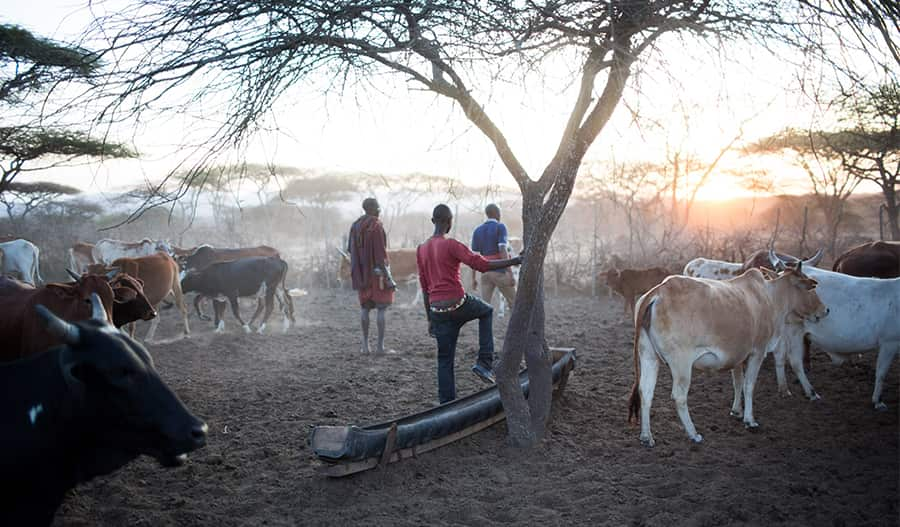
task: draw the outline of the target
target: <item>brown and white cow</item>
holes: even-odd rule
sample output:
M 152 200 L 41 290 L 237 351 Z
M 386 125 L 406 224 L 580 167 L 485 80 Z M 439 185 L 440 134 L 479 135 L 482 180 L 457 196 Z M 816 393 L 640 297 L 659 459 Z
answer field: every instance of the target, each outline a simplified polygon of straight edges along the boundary
M 900 277 L 900 242 L 873 241 L 852 248 L 840 255 L 834 262 L 833 271 L 853 276 L 889 279 Z
M 3 344 L 0 348 L 0 361 L 9 361 L 45 351 L 51 347 L 63 343 L 62 339 L 53 336 L 46 330 L 37 313 L 35 306 L 41 304 L 63 320 L 70 321 L 88 320 L 91 316 L 91 294 L 95 293 L 99 296 L 108 319 L 112 319 L 114 296 L 113 292 L 105 277 L 99 276 L 87 276 L 78 282 L 69 284 L 51 283 L 36 288 L 28 284 L 23 284 L 6 279 L 4 287 L 0 287 L 0 340 Z
M 660 283 L 672 273 L 662 267 L 653 267 L 645 269 L 626 269 L 622 270 L 614 269 L 608 270 L 606 274 L 606 283 L 609 288 L 623 297 L 625 303 L 624 307 L 626 315 L 633 314 L 636 298 L 645 293 Z
M 86 242 L 77 242 L 68 249 L 68 268 L 78 275 L 82 275 L 88 271 L 89 266 L 97 263 L 93 255 L 94 245 Z
M 801 323 L 805 320 L 818 320 L 829 312 L 815 292 L 816 282 L 804 275 L 799 265 L 768 281 L 759 269 L 751 269 L 735 279 L 725 281 L 672 276 L 640 298 L 635 320 L 634 355 L 635 380 L 629 402 L 629 422 L 640 412 L 641 426 L 640 442 L 651 447 L 654 443 L 650 428 L 650 410 L 661 358 L 669 366 L 672 376 L 672 394 L 679 417 L 690 440 L 700 443 L 702 439 L 689 416 L 687 399 L 693 369 L 732 372 L 734 394 L 731 415 L 740 416 L 742 393 L 744 398 L 743 421 L 748 428 L 759 427 L 753 416 L 753 391 L 760 367 L 767 352 L 774 351 L 787 325 Z
M 183 319 L 185 337 L 190 334 L 187 311 L 183 296 L 179 277 L 180 273 L 178 265 L 170 255 L 161 251 L 152 255 L 135 258 L 120 258 L 112 262 L 111 266 L 104 269 L 104 273 L 114 272 L 110 275 L 115 277 L 117 273 L 124 273 L 141 281 L 143 285 L 143 292 L 152 307 L 158 310 L 159 304 L 170 294 L 174 296 L 175 304 L 181 312 Z M 153 318 L 145 340 L 152 341 L 159 323 L 159 316 Z M 134 335 L 135 327 L 133 323 L 130 328 L 130 335 Z
M 134 258 L 152 255 L 159 251 L 172 255 L 172 249 L 168 242 L 157 240 L 151 240 L 146 238 L 138 242 L 126 242 L 118 240 L 108 239 L 99 240 L 94 246 L 92 250 L 92 255 L 94 262 L 108 265 L 120 258 Z

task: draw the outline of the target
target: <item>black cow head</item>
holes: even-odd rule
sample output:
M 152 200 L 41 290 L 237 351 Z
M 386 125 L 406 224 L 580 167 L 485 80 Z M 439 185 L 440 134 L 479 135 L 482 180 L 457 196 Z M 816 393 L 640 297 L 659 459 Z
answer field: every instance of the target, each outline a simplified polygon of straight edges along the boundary
M 78 410 L 75 417 L 86 438 L 82 443 L 91 452 L 84 452 L 79 464 L 79 480 L 84 481 L 98 475 L 109 473 L 141 454 L 153 456 L 164 466 L 176 466 L 186 458 L 186 453 L 205 445 L 207 426 L 192 415 L 156 372 L 150 355 L 144 347 L 110 325 L 98 296 L 94 294 L 92 298 L 92 319 L 71 323 L 58 318 L 43 306 L 36 307 L 48 330 L 65 342 L 60 361 L 66 377 L 76 396 Z

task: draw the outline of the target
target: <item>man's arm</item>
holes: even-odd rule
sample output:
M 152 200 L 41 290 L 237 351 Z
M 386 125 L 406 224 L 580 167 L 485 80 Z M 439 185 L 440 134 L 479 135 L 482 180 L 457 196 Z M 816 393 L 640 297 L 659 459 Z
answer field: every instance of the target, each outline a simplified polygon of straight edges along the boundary
M 467 248 L 464 244 L 455 241 L 451 245 L 451 253 L 456 259 L 472 268 L 472 269 L 483 273 L 490 270 L 503 269 L 515 265 L 519 265 L 522 261 L 521 256 L 502 260 L 489 260 L 480 255 L 474 253 Z
M 423 302 L 426 316 L 428 323 L 428 332 L 429 336 L 434 337 L 433 327 L 432 323 L 428 291 L 429 290 L 427 278 L 423 263 L 423 259 L 420 250 L 421 246 L 417 249 L 416 256 L 417 269 L 419 276 L 419 283 L 423 296 Z

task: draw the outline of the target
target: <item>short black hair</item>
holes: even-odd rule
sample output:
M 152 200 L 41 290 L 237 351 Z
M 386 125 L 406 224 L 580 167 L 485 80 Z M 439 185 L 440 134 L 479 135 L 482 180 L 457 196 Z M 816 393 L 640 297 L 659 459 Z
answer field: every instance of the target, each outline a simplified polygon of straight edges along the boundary
M 435 222 L 451 220 L 453 215 L 449 207 L 445 204 L 438 204 L 433 210 L 432 216 L 432 220 Z
M 485 212 L 486 216 L 490 217 L 499 216 L 500 214 L 500 210 L 499 206 L 493 203 L 489 203 L 485 208 Z
M 370 197 L 365 199 L 362 203 L 362 207 L 365 212 L 374 212 L 380 208 L 377 201 L 374 197 Z

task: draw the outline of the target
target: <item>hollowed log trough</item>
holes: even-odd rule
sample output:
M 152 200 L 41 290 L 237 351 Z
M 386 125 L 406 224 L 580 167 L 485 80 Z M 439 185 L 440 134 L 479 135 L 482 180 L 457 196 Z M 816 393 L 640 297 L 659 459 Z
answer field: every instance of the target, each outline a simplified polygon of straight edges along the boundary
M 342 426 L 317 426 L 313 428 L 309 440 L 312 450 L 324 463 L 319 471 L 330 477 L 341 477 L 416 456 L 466 437 L 502 421 L 505 417 L 498 389 L 496 385 L 471 395 L 443 404 L 422 412 L 386 422 L 362 427 L 354 425 Z M 553 356 L 552 376 L 554 387 L 558 393 L 564 389 L 570 372 L 575 368 L 575 348 L 550 348 Z M 529 391 L 527 371 L 523 370 L 519 376 L 519 381 L 526 398 Z

